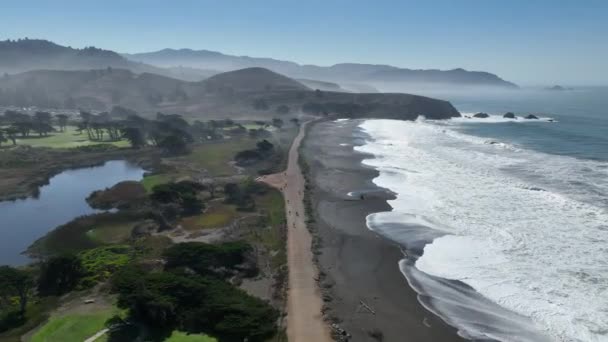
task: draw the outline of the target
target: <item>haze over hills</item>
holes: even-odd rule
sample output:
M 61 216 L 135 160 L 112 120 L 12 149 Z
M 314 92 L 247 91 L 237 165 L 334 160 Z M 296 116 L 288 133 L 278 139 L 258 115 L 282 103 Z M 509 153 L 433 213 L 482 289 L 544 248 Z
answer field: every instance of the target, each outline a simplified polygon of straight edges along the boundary
M 430 118 L 447 118 L 461 115 L 449 102 L 416 95 L 400 94 L 360 94 L 341 92 L 315 91 L 294 80 L 264 68 L 249 68 L 219 74 L 199 82 L 188 82 L 150 73 L 136 74 L 128 69 L 107 69 L 62 71 L 56 70 L 41 70 L 0 77 L 0 105 L 21 107 L 64 108 L 107 111 L 114 106 L 121 106 L 136 110 L 143 115 L 153 115 L 157 112 L 178 113 L 195 119 L 216 119 L 225 118 L 242 119 L 271 118 L 278 115 L 277 107 L 288 106 L 293 113 L 303 111 L 313 115 L 334 114 L 340 117 L 373 117 L 413 119 L 422 114 Z
M 251 92 L 274 91 L 293 91 L 312 90 L 300 83 L 292 79 L 264 68 L 258 67 L 252 67 L 218 74 L 203 81 L 208 91 L 224 91 L 228 89 L 233 92 Z
M 408 94 L 355 94 L 347 92 L 376 92 L 375 88 L 363 82 L 369 79 L 386 79 L 407 71 L 393 67 L 357 64 L 342 64 L 331 67 L 300 66 L 295 63 L 256 58 L 228 56 L 218 53 L 185 52 L 191 65 L 171 65 L 161 63 L 157 66 L 129 60 L 116 52 L 94 48 L 74 49 L 43 40 L 21 40 L 0 42 L 0 72 L 7 73 L 0 78 L 0 106 L 80 109 L 106 111 L 115 106 L 127 107 L 146 115 L 162 111 L 187 115 L 198 118 L 240 118 L 275 117 L 278 106 L 287 106 L 296 113 L 303 109 L 316 115 L 329 114 L 350 117 L 376 117 L 413 119 L 422 114 L 432 118 L 445 118 L 460 115 L 449 102 Z M 325 81 L 319 81 L 320 78 L 340 78 L 348 87 Z M 161 56 L 174 59 L 176 53 L 165 49 Z M 221 73 L 214 71 L 219 66 L 238 69 Z M 300 82 L 293 78 L 292 74 L 309 75 Z M 440 82 L 444 72 L 439 72 L 432 80 Z M 207 65 L 200 60 L 201 54 L 209 57 Z M 469 75 L 465 70 L 455 73 Z M 457 77 L 452 77 L 452 82 L 459 82 Z M 240 69 L 241 64 L 249 66 Z M 256 66 L 260 63 L 267 67 Z
M 154 52 L 131 54 L 122 54 L 128 59 L 162 67 L 169 67 L 180 66 L 225 71 L 251 67 L 263 67 L 291 77 L 336 82 L 369 82 L 378 83 L 385 82 L 411 84 L 431 84 L 454 85 L 487 86 L 510 88 L 517 88 L 516 85 L 488 72 L 468 71 L 460 68 L 451 70 L 415 70 L 385 65 L 346 63 L 337 64 L 332 66 L 301 65 L 293 62 L 273 59 L 229 55 L 214 51 L 185 49 L 164 49 Z
M 0 41 L 0 73 L 7 73 L 12 74 L 35 70 L 78 70 L 101 69 L 109 67 L 114 68 L 128 69 L 137 73 L 148 72 L 193 81 L 208 77 L 216 73 L 202 69 L 182 68 L 161 68 L 138 62 L 130 61 L 114 51 L 105 50 L 92 47 L 88 47 L 81 49 L 75 49 L 70 47 L 62 46 L 46 40 L 33 39 L 12 40 Z
M 463 69 L 443 70 L 414 70 L 385 65 L 343 63 L 327 67 L 311 65 L 302 65 L 292 62 L 273 59 L 226 55 L 219 52 L 203 50 L 198 51 L 187 49 L 176 50 L 166 49 L 157 52 L 121 55 L 115 52 L 91 47 L 80 49 L 62 46 L 46 40 L 32 39 L 0 41 L 0 73 L 7 73 L 11 74 L 39 69 L 58 70 L 78 70 L 101 69 L 109 67 L 127 69 L 137 73 L 152 73 L 188 81 L 199 81 L 222 72 L 254 67 L 261 67 L 297 79 L 305 79 L 311 86 L 315 81 L 320 89 L 325 90 L 360 92 L 375 92 L 381 84 L 402 85 L 406 88 L 413 86 L 451 87 L 474 86 L 509 88 L 518 88 L 512 83 L 506 81 L 491 73 L 468 71 Z M 320 82 L 339 83 L 337 87 Z

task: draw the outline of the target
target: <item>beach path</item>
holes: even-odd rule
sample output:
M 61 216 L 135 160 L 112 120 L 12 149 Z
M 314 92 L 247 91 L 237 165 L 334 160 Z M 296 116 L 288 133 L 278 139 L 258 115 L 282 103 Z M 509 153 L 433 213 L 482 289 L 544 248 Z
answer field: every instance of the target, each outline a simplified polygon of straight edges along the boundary
M 332 341 L 329 330 L 322 317 L 322 303 L 321 294 L 316 282 L 318 271 L 316 266 L 313 262 L 313 255 L 311 249 L 312 236 L 306 226 L 304 211 L 304 188 L 305 182 L 298 163 L 299 157 L 299 146 L 304 137 L 306 128 L 309 122 L 305 122 L 301 126 L 298 134 L 294 140 L 289 152 L 287 169 L 283 172 L 257 178 L 261 181 L 281 190 L 285 200 L 288 233 L 287 238 L 287 252 L 289 273 L 287 306 L 287 332 L 288 340 L 292 342 L 308 342 L 313 341 L 317 342 Z

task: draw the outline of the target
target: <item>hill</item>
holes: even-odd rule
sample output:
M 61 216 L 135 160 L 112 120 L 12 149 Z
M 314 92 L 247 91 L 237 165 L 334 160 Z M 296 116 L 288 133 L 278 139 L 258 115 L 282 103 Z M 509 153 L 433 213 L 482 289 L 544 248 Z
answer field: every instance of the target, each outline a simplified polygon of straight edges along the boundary
M 163 102 L 179 101 L 183 99 L 185 93 L 182 87 L 189 83 L 151 73 L 134 74 L 131 70 L 110 68 L 106 69 L 81 71 L 77 70 L 62 71 L 58 70 L 44 70 L 30 71 L 13 75 L 6 75 L 0 79 L 0 104 L 22 107 L 35 106 L 45 108 L 63 108 L 72 109 L 81 108 L 89 110 L 106 110 L 115 105 L 141 109 L 148 109 L 159 105 Z
M 355 91 L 379 87 L 384 83 L 407 85 L 428 84 L 442 86 L 491 86 L 513 88 L 518 87 L 490 73 L 468 71 L 463 69 L 445 70 L 414 70 L 385 65 L 343 63 L 327 67 L 311 65 L 302 65 L 292 62 L 266 58 L 227 55 L 215 51 L 183 49 L 178 50 L 166 49 L 155 52 L 136 54 L 118 54 L 117 52 L 90 47 L 79 49 L 63 46 L 46 40 L 32 39 L 0 41 L 0 74 L 7 73 L 12 74 L 36 70 L 84 70 L 112 68 L 129 70 L 136 73 L 153 73 L 186 81 L 196 82 L 223 72 L 252 68 L 264 68 L 294 78 L 341 84 L 340 88 Z M 315 87 L 324 90 L 331 90 L 327 87 Z M 346 84 L 354 85 L 347 88 Z
M 339 84 L 331 82 L 322 81 L 306 79 L 295 79 L 299 82 L 312 89 L 318 89 L 324 91 L 333 91 L 344 92 L 348 92 L 350 91 L 343 88 L 342 88 Z
M 355 82 L 380 83 L 384 82 L 401 83 L 408 85 L 421 83 L 426 84 L 436 84 L 449 86 L 460 85 L 487 86 L 510 88 L 518 88 L 515 84 L 504 80 L 496 75 L 487 72 L 469 71 L 463 69 L 443 70 L 415 70 L 385 65 L 342 63 L 331 66 L 301 65 L 293 62 L 267 58 L 260 58 L 245 56 L 235 56 L 207 50 L 175 49 L 164 49 L 159 51 L 133 54 L 123 54 L 123 56 L 131 60 L 164 67 L 179 66 L 222 71 L 229 71 L 237 69 L 255 67 L 262 67 L 294 78 L 309 79 L 332 82 Z
M 312 115 L 332 114 L 341 117 L 361 117 L 415 119 L 420 114 L 437 120 L 461 115 L 449 102 L 409 94 L 360 94 L 313 90 L 292 79 L 263 68 L 250 68 L 215 75 L 201 82 L 189 82 L 149 73 L 138 74 L 126 69 L 108 69 L 81 71 L 38 70 L 0 77 L 0 106 L 82 109 L 97 111 L 108 111 L 114 106 L 130 108 L 144 115 L 153 115 L 160 111 L 167 113 L 178 113 L 193 119 L 266 119 L 287 115 L 276 110 L 282 106 L 288 106 L 292 115 L 303 111 Z
M 228 90 L 241 93 L 246 92 L 275 91 L 286 91 L 309 90 L 311 89 L 292 79 L 264 68 L 256 67 L 221 73 L 202 81 L 208 91 L 224 91 Z
M 36 70 L 85 70 L 110 68 L 121 69 L 127 69 L 137 73 L 142 73 L 146 72 L 193 81 L 201 80 L 218 72 L 190 68 L 186 70 L 182 68 L 161 68 L 139 62 L 135 62 L 127 59 L 115 52 L 92 47 L 88 47 L 81 49 L 75 49 L 70 47 L 62 46 L 46 40 L 33 39 L 12 40 L 0 41 L 0 74 L 13 74 Z

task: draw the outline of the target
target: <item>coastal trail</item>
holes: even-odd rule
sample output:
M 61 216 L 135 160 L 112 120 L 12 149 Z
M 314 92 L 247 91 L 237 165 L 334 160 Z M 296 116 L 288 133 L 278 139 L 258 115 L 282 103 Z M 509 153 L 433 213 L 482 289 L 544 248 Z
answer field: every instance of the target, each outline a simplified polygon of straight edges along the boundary
M 288 340 L 294 342 L 306 342 L 313 341 L 317 342 L 332 341 L 329 328 L 325 323 L 322 316 L 322 303 L 321 294 L 316 282 L 318 275 L 317 267 L 313 262 L 313 256 L 311 248 L 312 238 L 310 233 L 306 226 L 303 200 L 305 182 L 299 166 L 299 146 L 305 135 L 306 127 L 310 122 L 305 122 L 301 126 L 298 134 L 294 140 L 289 152 L 287 169 L 283 172 L 258 178 L 258 180 L 274 187 L 282 191 L 285 201 L 287 224 L 287 255 L 289 272 L 287 304 L 287 332 Z

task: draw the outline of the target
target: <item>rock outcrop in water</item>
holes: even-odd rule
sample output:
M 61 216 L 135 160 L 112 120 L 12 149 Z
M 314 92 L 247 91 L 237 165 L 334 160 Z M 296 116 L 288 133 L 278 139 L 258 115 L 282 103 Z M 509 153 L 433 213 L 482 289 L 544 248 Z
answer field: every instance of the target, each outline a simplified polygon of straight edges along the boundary
M 524 117 L 525 119 L 529 119 L 538 120 L 538 117 L 532 114 L 530 114 Z
M 478 113 L 472 116 L 475 118 L 487 118 L 490 116 L 486 113 L 480 112 L 482 113 Z
M 503 117 L 504 118 L 514 119 L 516 118 L 515 114 L 511 112 L 508 112 L 504 114 Z

